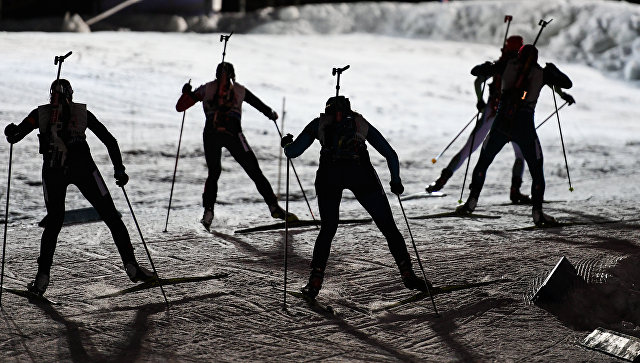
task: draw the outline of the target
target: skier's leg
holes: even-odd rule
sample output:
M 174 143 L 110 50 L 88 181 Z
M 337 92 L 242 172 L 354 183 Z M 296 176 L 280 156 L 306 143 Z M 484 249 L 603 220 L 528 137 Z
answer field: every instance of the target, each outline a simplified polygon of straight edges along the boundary
M 115 206 L 104 180 L 95 165 L 87 165 L 86 169 L 77 171 L 73 181 L 83 195 L 91 204 L 96 210 L 111 232 L 112 236 L 125 267 L 128 263 L 135 263 L 135 258 L 129 234 Z
M 470 184 L 470 195 L 464 205 L 458 207 L 457 211 L 460 213 L 471 213 L 475 208 L 486 177 L 486 171 L 498 153 L 509 140 L 503 133 L 497 130 L 494 130 L 489 133 L 481 151 L 478 161 L 472 173 L 472 180 Z
M 219 136 L 206 131 L 203 135 L 205 158 L 208 170 L 208 175 L 205 183 L 203 195 L 203 208 L 212 210 L 217 199 L 218 181 L 221 174 L 221 167 L 222 145 L 218 139 Z
M 461 167 L 466 160 L 483 142 L 490 130 L 493 123 L 494 117 L 490 117 L 484 118 L 483 116 L 482 122 L 474 128 L 475 136 L 472 132 L 464 146 L 460 150 L 452 159 L 446 168 L 454 172 Z
M 353 178 L 363 178 L 364 180 L 350 187 L 356 198 L 365 209 L 371 216 L 374 222 L 387 240 L 388 247 L 399 269 L 404 284 L 407 288 L 412 289 L 427 290 L 425 282 L 416 276 L 413 270 L 410 256 L 407 250 L 404 238 L 398 229 L 393 216 L 390 205 L 377 175 L 373 167 L 369 165 L 365 170 L 356 167 L 352 175 Z
M 46 224 L 41 239 L 40 254 L 37 260 L 38 266 L 38 270 L 34 281 L 28 284 L 28 290 L 41 295 L 45 292 L 49 282 L 50 271 L 53 261 L 58 236 L 61 230 L 63 224 L 65 212 L 65 200 L 68 183 L 64 174 L 61 170 L 42 169 L 42 182 L 45 203 L 47 211 Z
M 119 253 L 126 272 L 131 281 L 135 282 L 148 280 L 156 277 L 151 271 L 139 265 L 135 257 L 134 251 L 129 234 L 115 206 L 112 198 L 104 181 L 95 164 L 89 164 L 85 168 L 76 170 L 72 181 L 96 210 L 109 229 Z
M 302 289 L 303 293 L 312 298 L 316 297 L 322 285 L 325 271 L 330 252 L 331 244 L 337 230 L 339 215 L 339 209 L 342 193 L 342 189 L 324 183 L 325 178 L 322 177 L 322 171 L 319 170 L 316 182 L 316 190 L 321 221 L 321 227 L 314 246 L 310 275 L 308 284 Z
M 268 206 L 271 213 L 274 218 L 284 218 L 284 212 L 277 202 L 277 199 L 269 182 L 261 171 L 258 161 L 256 157 L 243 134 L 240 132 L 225 145 L 235 159 L 242 167 L 255 184 L 259 192 Z
M 512 181 L 510 191 L 510 199 L 513 203 L 520 204 L 526 204 L 531 203 L 531 199 L 528 195 L 523 195 L 520 191 L 524 169 L 525 162 L 524 157 L 517 143 L 511 142 L 514 152 L 515 158 L 512 171 Z
M 459 151 L 451 160 L 449 164 L 443 169 L 439 178 L 434 182 L 427 186 L 425 190 L 430 193 L 441 190 L 453 174 L 478 147 L 482 143 L 492 126 L 494 117 L 493 116 L 485 117 L 484 115 L 488 115 L 491 113 L 485 110 L 479 124 L 475 127 L 464 146 Z

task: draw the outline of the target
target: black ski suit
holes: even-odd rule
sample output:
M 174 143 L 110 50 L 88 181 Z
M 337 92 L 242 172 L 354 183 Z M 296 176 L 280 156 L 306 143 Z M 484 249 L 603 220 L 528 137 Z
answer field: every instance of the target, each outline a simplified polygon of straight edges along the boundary
M 69 118 L 62 131 L 57 133 L 60 142 L 58 150 L 66 148 L 63 159 L 56 159 L 56 147 L 51 148 L 53 131 L 49 132 L 51 115 L 55 107 L 50 104 L 40 106 L 32 111 L 17 127 L 13 142 L 19 141 L 35 129 L 39 129 L 40 154 L 43 154 L 42 181 L 44 197 L 47 210 L 47 221 L 41 240 L 40 255 L 38 259 L 38 274 L 49 275 L 59 233 L 62 227 L 65 213 L 65 198 L 68 185 L 74 184 L 97 211 L 110 230 L 124 264 L 135 263 L 135 257 L 128 232 L 116 208 L 105 183 L 91 155 L 85 132 L 87 128 L 92 131 L 107 148 L 115 170 L 124 172 L 124 167 L 117 141 L 107 129 L 91 112 L 87 111 L 85 104 L 71 103 L 69 109 Z
M 543 170 L 543 152 L 534 126 L 534 112 L 538 97 L 543 86 L 548 85 L 552 87 L 567 89 L 573 87 L 570 79 L 556 68 L 554 64 L 548 63 L 544 69 L 535 62 L 518 90 L 515 86 L 518 78 L 521 74 L 523 66 L 516 58 L 508 62 L 502 74 L 502 94 L 495 119 L 490 132 L 484 144 L 478 161 L 473 171 L 472 177 L 470 197 L 478 199 L 484 183 L 487 169 L 497 154 L 507 142 L 515 143 L 519 146 L 526 161 L 532 177 L 531 195 L 533 209 L 541 210 L 545 187 L 545 182 Z
M 404 240 L 395 223 L 389 203 L 379 179 L 370 161 L 365 141 L 369 142 L 379 153 L 385 157 L 392 176 L 392 182 L 400 183 L 398 156 L 382 135 L 359 114 L 355 113 L 348 117 L 338 123 L 333 121 L 333 116 L 322 115 L 308 124 L 294 142 L 286 146 L 284 150 L 287 157 L 294 158 L 300 155 L 317 139 L 321 142 L 320 162 L 316 175 L 315 185 L 321 220 L 321 228 L 315 244 L 311 266 L 313 270 L 317 269 L 324 271 L 329 256 L 331 243 L 337 229 L 339 217 L 339 207 L 343 190 L 350 189 L 356 198 L 367 211 L 387 240 L 388 246 L 398 266 L 410 266 L 410 258 Z
M 277 116 L 275 112 L 247 89 L 238 83 L 233 84 L 228 102 L 219 102 L 218 91 L 218 79 L 197 88 L 194 92 L 184 93 L 178 101 L 175 109 L 179 112 L 184 111 L 199 101 L 203 101 L 203 107 L 206 118 L 203 137 L 205 156 L 208 169 L 208 174 L 203 193 L 203 207 L 213 209 L 217 197 L 218 181 L 221 174 L 221 164 L 222 148 L 225 147 L 253 181 L 264 200 L 270 208 L 277 205 L 277 199 L 269 182 L 263 174 L 260 168 L 256 157 L 242 132 L 241 123 L 241 112 L 243 100 L 274 121 Z

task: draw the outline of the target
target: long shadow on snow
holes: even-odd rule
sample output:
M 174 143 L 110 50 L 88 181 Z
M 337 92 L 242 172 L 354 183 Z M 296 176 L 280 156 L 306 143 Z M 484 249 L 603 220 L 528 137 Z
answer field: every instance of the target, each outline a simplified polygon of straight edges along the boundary
M 10 325 L 18 332 L 17 336 L 21 337 L 20 343 L 25 351 L 29 357 L 31 361 L 36 362 L 37 359 L 25 343 L 24 338 L 28 336 L 28 335 L 24 333 L 16 323 L 4 309 L 5 308 L 0 308 L 5 321 Z M 6 349 L 3 349 L 3 353 L 7 351 Z M 19 349 L 15 349 L 16 353 Z
M 69 359 L 74 362 L 111 362 L 134 361 L 140 358 L 142 340 L 147 336 L 149 326 L 148 319 L 152 315 L 165 311 L 166 306 L 164 302 L 140 306 L 112 309 L 108 309 L 109 312 L 134 310 L 138 312 L 131 326 L 131 334 L 123 343 L 115 346 L 120 351 L 112 357 L 106 356 L 97 351 L 94 344 L 91 339 L 91 335 L 86 331 L 81 330 L 82 325 L 67 319 L 55 309 L 52 305 L 46 304 L 35 304 L 40 308 L 53 320 L 65 326 L 70 356 L 71 357 L 59 356 L 58 360 L 63 361 Z M 201 301 L 206 298 L 220 296 L 225 294 L 219 293 L 215 293 L 192 297 L 170 302 L 170 305 L 177 305 L 187 303 L 194 301 Z
M 390 323 L 404 321 L 427 322 L 438 335 L 446 345 L 450 347 L 456 354 L 456 359 L 462 361 L 478 361 L 483 359 L 484 357 L 474 354 L 466 346 L 455 339 L 454 334 L 459 326 L 455 320 L 462 320 L 466 323 L 474 319 L 463 319 L 470 317 L 476 318 L 484 314 L 493 309 L 505 307 L 511 305 L 517 301 L 511 298 L 490 298 L 467 305 L 454 310 L 450 310 L 442 312 L 440 317 L 436 317 L 431 314 L 427 315 L 421 314 L 386 314 L 378 320 L 385 324 L 386 330 L 399 330 L 398 326 Z
M 350 324 L 340 316 L 332 316 L 328 318 L 343 332 L 350 335 L 364 343 L 369 345 L 374 348 L 378 348 L 388 353 L 394 358 L 404 362 L 418 362 L 422 360 L 387 343 L 373 337 L 369 334 L 360 330 L 356 327 Z M 338 358 L 344 358 L 343 356 Z
M 219 232 L 215 231 L 211 233 L 215 236 L 232 243 L 243 250 L 255 256 L 262 257 L 268 257 L 268 261 L 262 260 L 254 261 L 254 260 L 246 262 L 254 264 L 261 265 L 270 269 L 276 268 L 281 269 L 283 261 L 282 250 L 284 246 L 284 234 L 277 240 L 282 242 L 276 242 L 276 250 L 262 250 L 239 238 Z M 294 263 L 297 260 L 307 261 L 307 259 L 293 252 L 294 240 L 290 239 L 288 242 L 288 249 L 289 267 L 293 268 L 297 273 L 308 272 L 308 266 L 303 264 L 304 268 Z M 290 232 L 290 235 L 295 233 Z M 277 261 L 277 264 L 272 263 Z

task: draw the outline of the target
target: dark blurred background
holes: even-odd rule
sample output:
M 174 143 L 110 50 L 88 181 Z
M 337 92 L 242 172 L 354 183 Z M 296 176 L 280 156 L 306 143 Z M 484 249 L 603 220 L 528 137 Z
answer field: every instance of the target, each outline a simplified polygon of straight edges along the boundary
M 219 11 L 225 12 L 252 11 L 260 8 L 321 3 L 356 2 L 352 0 L 237 0 L 143 0 L 126 8 L 121 12 L 132 14 L 148 13 L 161 14 L 195 15 L 208 14 Z M 96 15 L 119 4 L 126 2 L 125 0 L 0 0 L 0 17 L 6 19 L 17 19 L 64 16 L 65 12 L 76 13 L 86 16 Z M 403 2 L 419 2 L 419 1 L 405 1 Z

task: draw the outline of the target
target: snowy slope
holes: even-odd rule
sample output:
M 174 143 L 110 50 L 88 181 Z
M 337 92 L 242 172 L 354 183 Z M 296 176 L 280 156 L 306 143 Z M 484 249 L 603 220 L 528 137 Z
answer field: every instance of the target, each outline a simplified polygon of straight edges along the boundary
M 638 336 L 640 298 L 634 290 L 640 271 L 634 255 L 638 250 L 640 127 L 636 120 L 640 90 L 632 83 L 541 48 L 541 62 L 553 62 L 573 79 L 576 105 L 562 109 L 560 115 L 574 191 L 570 194 L 556 119 L 539 129 L 545 164 L 547 212 L 563 220 L 622 222 L 545 231 L 508 231 L 531 224 L 530 207 L 506 205 L 513 157 L 508 147 L 494 160 L 479 202 L 479 212 L 501 216 L 496 220 L 409 220 L 427 275 L 437 286 L 508 278 L 507 282 L 435 297 L 442 316 L 436 318 L 427 302 L 376 314 L 370 309 L 407 297 L 382 236 L 372 224 L 340 228 L 334 241 L 325 285 L 320 296 L 342 315 L 333 321 L 308 310 L 300 301 L 289 298 L 289 313 L 281 311 L 282 287 L 284 232 L 233 235 L 234 229 L 273 222 L 252 183 L 228 154 L 224 153 L 213 234 L 207 234 L 197 222 L 201 214 L 200 197 L 206 173 L 201 136 L 204 116 L 199 105 L 187 111 L 169 233 L 163 232 L 181 116 L 173 109 L 183 83 L 190 79 L 195 86 L 211 80 L 222 49 L 218 34 L 176 34 L 120 32 L 98 32 L 89 34 L 1 33 L 0 126 L 21 121 L 34 106 L 45 102 L 56 71 L 52 57 L 73 50 L 61 73 L 73 83 L 76 101 L 85 103 L 118 139 L 131 181 L 126 187 L 159 272 L 168 277 L 229 271 L 227 280 L 181 285 L 166 288 L 172 308 L 166 313 L 158 290 L 99 300 L 96 296 L 129 286 L 106 226 L 95 224 L 63 228 L 57 249 L 48 296 L 65 304 L 57 307 L 38 307 L 15 295 L 3 294 L 3 318 L 0 322 L 1 360 L 78 361 L 189 361 L 193 360 L 244 361 L 360 360 L 365 361 L 603 360 L 607 358 L 575 344 L 598 325 Z M 326 34 L 233 34 L 227 49 L 227 59 L 235 65 L 239 81 L 281 114 L 282 97 L 286 97 L 286 131 L 296 134 L 323 109 L 325 100 L 336 92 L 331 67 L 352 65 L 341 77 L 341 92 L 351 98 L 352 105 L 386 136 L 399 155 L 406 193 L 418 192 L 434 179 L 465 140 L 459 140 L 434 166 L 430 161 L 476 112 L 470 67 L 497 57 L 503 23 L 498 15 L 493 42 L 482 43 L 402 37 L 392 29 L 380 33 Z M 14 146 L 5 285 L 21 288 L 34 274 L 41 230 L 33 225 L 44 216 L 36 133 Z M 561 306 L 540 308 L 527 302 L 533 290 L 563 254 L 593 285 L 572 295 L 569 312 Z M 248 106 L 244 107 L 243 128 L 267 178 L 276 188 L 279 142 L 273 123 Z M 316 230 L 293 230 L 289 236 L 289 282 L 294 290 L 306 281 Z M 92 152 L 128 227 L 140 262 L 146 259 L 122 194 L 112 181 L 112 168 L 105 149 L 94 136 L 89 137 Z M 447 185 L 445 198 L 408 201 L 404 205 L 409 216 L 451 210 L 456 206 L 465 170 L 458 171 Z M 313 185 L 318 155 L 317 144 L 294 162 L 317 217 L 317 206 Z M 367 216 L 348 191 L 341 206 L 342 218 Z M 0 200 L 5 201 L 8 144 L 0 141 Z M 544 89 L 535 116 L 539 122 L 554 110 L 550 90 Z M 292 182 L 293 212 L 310 219 L 296 183 Z M 373 149 L 370 153 L 384 187 L 388 187 L 389 175 L 385 162 Z M 88 205 L 78 191 L 70 186 L 66 202 L 69 209 Z M 388 195 L 399 227 L 411 245 L 395 196 Z M 421 4 L 412 8 L 417 14 L 427 8 Z M 525 174 L 524 192 L 531 179 Z

